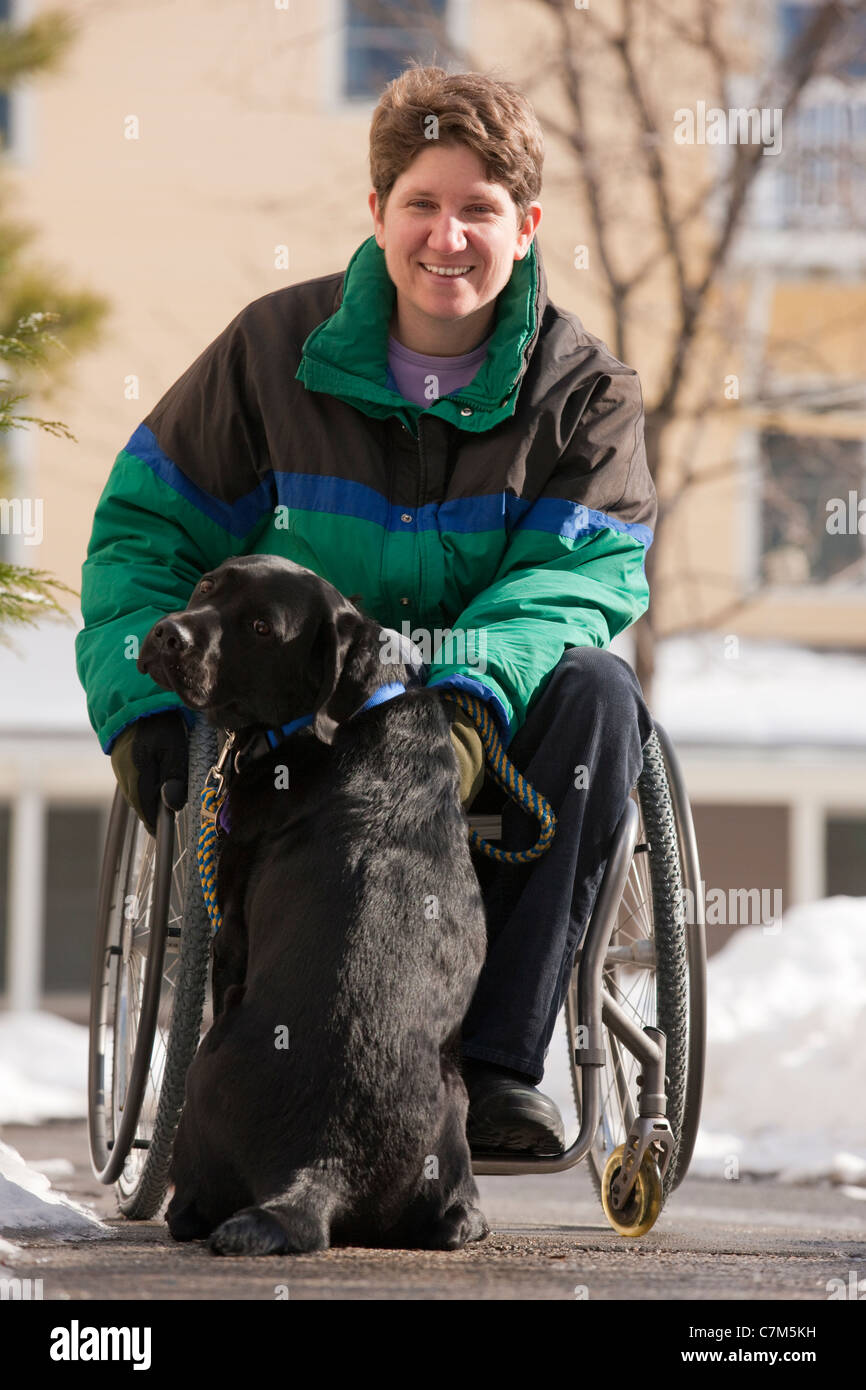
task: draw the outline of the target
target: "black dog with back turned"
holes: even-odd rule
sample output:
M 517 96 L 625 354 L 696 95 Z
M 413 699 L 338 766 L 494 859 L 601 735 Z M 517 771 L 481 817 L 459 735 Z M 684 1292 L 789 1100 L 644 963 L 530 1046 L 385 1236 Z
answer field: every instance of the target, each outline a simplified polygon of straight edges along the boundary
M 238 731 L 238 743 L 312 712 L 314 721 L 268 753 L 240 762 L 229 793 L 231 831 L 220 852 L 217 892 L 222 915 L 213 953 L 214 1022 L 190 1066 L 170 1174 L 175 1189 L 166 1217 L 177 1240 L 208 1238 L 218 1254 L 274 1254 L 319 1250 L 338 1244 L 454 1249 L 486 1235 L 465 1134 L 467 1094 L 459 1069 L 460 1030 L 485 956 L 484 906 L 469 851 L 448 719 L 435 690 L 420 687 L 357 714 L 364 702 L 384 683 L 407 680 L 406 666 L 382 660 L 381 627 L 310 570 L 271 556 L 248 556 L 227 561 L 201 578 L 185 611 L 157 621 L 142 646 L 139 667 L 221 728 Z

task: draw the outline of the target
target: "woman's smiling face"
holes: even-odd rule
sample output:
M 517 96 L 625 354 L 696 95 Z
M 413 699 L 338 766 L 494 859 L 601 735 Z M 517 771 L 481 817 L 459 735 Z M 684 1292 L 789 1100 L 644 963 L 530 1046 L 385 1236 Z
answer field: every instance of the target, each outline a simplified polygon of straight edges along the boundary
M 392 332 L 408 349 L 445 357 L 471 351 L 492 329 L 496 298 L 510 278 L 514 261 L 525 256 L 541 216 L 541 204 L 531 203 L 525 222 L 519 227 L 517 209 L 505 185 L 486 181 L 483 163 L 475 152 L 464 144 L 433 141 L 397 179 L 387 199 L 383 219 L 373 191 L 369 199 L 377 243 L 384 251 L 387 270 L 397 292 Z

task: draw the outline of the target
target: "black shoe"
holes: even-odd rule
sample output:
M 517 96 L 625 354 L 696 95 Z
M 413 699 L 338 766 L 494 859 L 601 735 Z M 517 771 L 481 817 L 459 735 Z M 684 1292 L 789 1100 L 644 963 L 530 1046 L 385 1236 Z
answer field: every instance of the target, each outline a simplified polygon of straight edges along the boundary
M 564 1123 L 556 1104 L 515 1072 L 472 1058 L 464 1058 L 462 1070 L 469 1097 L 469 1110 L 467 1120 L 467 1138 L 472 1153 L 503 1152 L 554 1156 L 564 1152 Z

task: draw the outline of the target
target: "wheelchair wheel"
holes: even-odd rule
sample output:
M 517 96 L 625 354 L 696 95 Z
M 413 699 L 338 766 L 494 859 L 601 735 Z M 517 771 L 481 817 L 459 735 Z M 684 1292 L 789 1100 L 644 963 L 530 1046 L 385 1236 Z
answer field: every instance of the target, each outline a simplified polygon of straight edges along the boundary
M 633 794 L 640 814 L 637 843 L 603 971 L 603 986 L 640 1028 L 651 1025 L 666 1034 L 667 1114 L 675 1145 L 661 1189 L 664 1201 L 686 1174 L 698 1126 L 703 1078 L 705 1030 L 706 965 L 702 912 L 699 903 L 699 869 L 690 812 L 672 749 L 663 730 L 657 729 L 645 745 L 643 769 Z M 599 1070 L 601 1116 L 598 1130 L 588 1156 L 591 1177 L 600 1197 L 604 1196 L 605 1173 L 616 1150 L 624 1143 L 637 1112 L 639 1063 L 608 1027 L 605 1031 L 606 1064 Z M 565 1002 L 572 1080 L 577 1112 L 581 1114 L 581 1069 L 573 1060 L 577 1020 L 577 970 L 573 972 Z M 687 926 L 686 901 L 699 905 Z
M 182 1107 L 186 1072 L 199 1041 L 206 995 L 210 941 L 210 927 L 198 880 L 192 807 L 198 814 L 198 795 L 215 750 L 215 732 L 197 724 L 190 740 L 190 795 L 185 809 L 176 815 L 161 805 L 154 839 L 116 789 L 103 860 L 91 992 L 89 1076 L 89 1132 L 92 1169 L 103 1183 L 115 1183 L 119 1210 L 130 1219 L 147 1219 L 157 1213 L 165 1196 L 173 1140 Z

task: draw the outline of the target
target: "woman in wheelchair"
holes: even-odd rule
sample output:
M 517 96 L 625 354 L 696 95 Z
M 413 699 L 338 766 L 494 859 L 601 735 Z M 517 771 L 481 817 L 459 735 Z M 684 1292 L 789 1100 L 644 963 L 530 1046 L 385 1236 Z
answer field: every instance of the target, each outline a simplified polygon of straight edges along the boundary
M 130 652 L 160 615 L 184 607 L 200 575 L 233 554 L 276 553 L 317 571 L 384 626 L 430 642 L 427 684 L 470 692 L 487 703 L 513 762 L 554 808 L 558 828 L 551 849 L 533 864 L 494 863 L 476 856 L 488 922 L 488 956 L 462 1031 L 472 1149 L 555 1156 L 564 1149 L 563 1120 L 555 1103 L 538 1090 L 553 1029 L 620 817 L 640 773 L 652 722 L 631 667 L 605 649 L 648 607 L 644 562 L 657 507 L 645 456 L 640 381 L 574 315 L 551 302 L 537 238 L 544 140 L 530 104 L 514 86 L 483 75 L 412 66 L 386 87 L 372 118 L 370 148 L 372 234 L 354 251 L 346 270 L 275 290 L 246 306 L 160 399 L 119 454 L 98 504 L 82 577 L 83 630 L 77 638 L 77 663 L 92 723 L 130 805 L 153 831 L 163 784 L 186 781 L 189 710 L 137 670 Z M 482 744 L 472 719 L 455 712 L 452 735 L 465 809 L 502 812 L 502 848 L 516 851 L 534 843 L 536 824 L 484 778 Z M 434 647 L 431 633 L 471 637 L 473 661 L 448 638 Z

